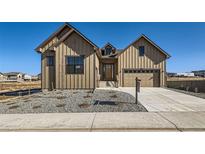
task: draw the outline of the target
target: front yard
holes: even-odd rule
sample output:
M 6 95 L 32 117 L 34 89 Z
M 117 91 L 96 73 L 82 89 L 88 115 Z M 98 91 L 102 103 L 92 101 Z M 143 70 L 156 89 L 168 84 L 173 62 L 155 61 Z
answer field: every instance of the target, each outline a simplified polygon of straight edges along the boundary
M 29 96 L 19 97 L 20 98 L 10 100 L 0 103 L 0 113 L 55 113 L 76 112 L 147 112 L 146 108 L 138 102 L 138 104 L 135 103 L 135 98 L 131 95 L 127 93 L 118 91 L 110 90 L 103 90 L 97 89 L 93 92 L 88 90 L 66 90 L 46 91 L 35 94 Z

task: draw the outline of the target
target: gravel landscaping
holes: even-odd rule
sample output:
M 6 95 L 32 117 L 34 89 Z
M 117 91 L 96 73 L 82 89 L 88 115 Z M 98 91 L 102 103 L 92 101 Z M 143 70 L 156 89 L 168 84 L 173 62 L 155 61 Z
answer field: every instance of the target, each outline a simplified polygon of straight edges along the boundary
M 0 103 L 0 114 L 9 113 L 52 113 L 75 112 L 147 112 L 146 108 L 138 102 L 136 105 L 135 98 L 130 94 L 118 91 L 108 90 L 103 90 L 97 89 L 93 92 L 89 90 L 63 90 L 49 91 L 45 91 L 28 96 L 20 97 L 16 99 L 10 100 Z

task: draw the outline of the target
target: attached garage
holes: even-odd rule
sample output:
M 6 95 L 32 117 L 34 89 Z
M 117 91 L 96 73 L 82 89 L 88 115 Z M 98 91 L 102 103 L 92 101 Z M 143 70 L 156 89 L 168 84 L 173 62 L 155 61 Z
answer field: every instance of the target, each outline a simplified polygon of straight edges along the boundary
M 144 69 L 125 69 L 123 75 L 123 86 L 126 87 L 135 87 L 135 84 L 136 80 L 135 82 L 136 77 L 142 81 L 140 83 L 141 87 L 160 87 L 160 74 L 158 69 L 150 69 L 152 70 Z

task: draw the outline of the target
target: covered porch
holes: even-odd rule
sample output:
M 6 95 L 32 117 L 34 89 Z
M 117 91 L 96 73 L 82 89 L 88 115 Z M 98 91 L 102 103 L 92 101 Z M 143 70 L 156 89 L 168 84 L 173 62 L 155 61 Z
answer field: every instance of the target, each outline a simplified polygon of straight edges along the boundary
M 108 87 L 106 86 L 111 87 L 109 86 L 113 87 L 117 87 L 118 83 L 117 85 L 118 79 L 117 80 L 118 66 L 118 59 L 116 58 L 109 58 L 105 57 L 107 58 L 102 58 L 99 64 L 99 69 L 100 79 L 99 83 L 100 82 L 99 86 L 102 87 Z

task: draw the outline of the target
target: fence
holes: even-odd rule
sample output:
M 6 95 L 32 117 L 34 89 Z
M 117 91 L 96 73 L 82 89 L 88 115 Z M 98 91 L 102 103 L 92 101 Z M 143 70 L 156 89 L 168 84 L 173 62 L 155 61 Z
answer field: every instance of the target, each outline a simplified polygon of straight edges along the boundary
M 180 89 L 183 90 L 197 92 L 205 92 L 205 80 L 185 80 L 183 81 L 167 81 L 167 87 L 170 88 Z
M 0 92 L 0 96 L 21 96 L 28 95 L 36 93 L 41 92 L 41 89 L 39 88 L 34 88 L 36 89 L 32 89 L 20 90 L 5 92 Z

